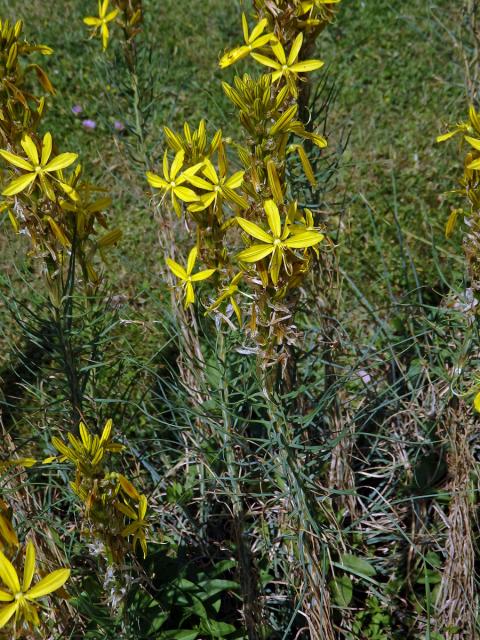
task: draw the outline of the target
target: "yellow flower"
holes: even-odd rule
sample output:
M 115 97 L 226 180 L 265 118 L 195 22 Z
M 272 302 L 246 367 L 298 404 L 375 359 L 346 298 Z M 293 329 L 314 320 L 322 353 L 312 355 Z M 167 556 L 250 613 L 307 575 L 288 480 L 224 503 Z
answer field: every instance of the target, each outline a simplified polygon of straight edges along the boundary
M 182 173 L 180 173 L 184 163 L 185 153 L 182 149 L 181 151 L 177 152 L 170 168 L 169 165 L 167 151 L 165 151 L 163 162 L 163 178 L 149 171 L 146 174 L 147 180 L 152 187 L 163 190 L 166 196 L 170 192 L 173 207 L 179 218 L 181 215 L 181 209 L 178 200 L 185 202 L 195 202 L 199 199 L 196 193 L 191 189 L 182 185 L 202 167 L 204 163 L 199 163 L 187 169 Z
M 244 171 L 239 171 L 228 178 L 224 175 L 219 176 L 210 160 L 205 159 L 202 171 L 207 180 L 196 175 L 188 176 L 187 180 L 194 186 L 208 192 L 200 197 L 200 201 L 189 206 L 189 211 L 196 212 L 202 211 L 208 208 L 212 203 L 217 207 L 217 200 L 222 198 L 232 201 L 245 208 L 249 205 L 244 199 L 233 191 L 241 186 L 244 175 Z
M 62 568 L 51 573 L 32 586 L 32 581 L 35 571 L 35 549 L 33 543 L 29 541 L 26 547 L 26 552 L 23 579 L 21 584 L 15 568 L 2 552 L 0 552 L 0 579 L 9 591 L 0 589 L 0 603 L 4 604 L 0 609 L 0 628 L 4 627 L 15 614 L 17 621 L 21 620 L 34 625 L 39 625 L 37 609 L 34 601 L 51 593 L 63 586 L 70 576 L 70 569 Z
M 234 49 L 226 53 L 221 59 L 219 63 L 221 68 L 225 68 L 246 57 L 253 51 L 264 46 L 274 39 L 275 41 L 275 36 L 271 33 L 262 35 L 267 25 L 267 20 L 263 19 L 255 26 L 251 33 L 249 33 L 248 25 L 246 16 L 242 13 L 242 22 L 245 45 Z
M 198 250 L 195 246 L 190 252 L 188 257 L 186 269 L 171 259 L 167 258 L 166 261 L 170 269 L 183 283 L 182 285 L 185 290 L 185 301 L 184 305 L 187 309 L 195 300 L 193 284 L 195 282 L 206 280 L 217 270 L 215 269 L 209 269 L 192 274 L 198 254 Z
M 93 27 L 92 37 L 96 35 L 98 29 L 99 29 L 102 37 L 103 49 L 105 50 L 108 44 L 109 34 L 108 23 L 114 20 L 119 13 L 119 9 L 115 9 L 109 13 L 107 13 L 109 2 L 109 0 L 98 0 L 98 9 L 99 17 L 85 17 L 83 20 L 86 25 Z
M 307 60 L 298 62 L 298 58 L 303 42 L 303 34 L 299 33 L 292 45 L 291 49 L 287 58 L 285 51 L 281 43 L 277 41 L 271 47 L 276 59 L 272 59 L 260 54 L 252 53 L 252 57 L 263 65 L 274 69 L 271 75 L 274 82 L 284 77 L 293 96 L 297 96 L 298 92 L 296 85 L 297 78 L 299 74 L 312 71 L 321 68 L 324 63 L 319 60 Z
M 26 134 L 20 143 L 29 160 L 5 150 L 0 150 L 0 155 L 8 162 L 16 167 L 28 172 L 13 180 L 1 194 L 5 196 L 13 196 L 30 187 L 38 181 L 41 189 L 49 199 L 54 200 L 55 196 L 50 180 L 55 179 L 67 194 L 75 200 L 76 194 L 70 186 L 50 174 L 69 166 L 77 160 L 78 154 L 72 153 L 63 153 L 51 159 L 52 145 L 52 137 L 50 133 L 46 133 L 42 142 L 40 159 L 35 142 Z
M 263 243 L 253 245 L 239 253 L 237 257 L 240 261 L 250 263 L 258 262 L 271 254 L 269 270 L 273 284 L 277 286 L 282 261 L 285 262 L 285 256 L 288 250 L 309 248 L 319 243 L 324 239 L 323 234 L 313 231 L 305 230 L 293 234 L 287 222 L 282 230 L 279 209 L 273 200 L 269 200 L 263 203 L 271 233 L 269 233 L 254 223 L 238 216 L 236 219 L 241 228 L 254 238 Z
M 147 497 L 143 494 L 139 496 L 137 513 L 128 505 L 120 503 L 116 504 L 117 509 L 133 521 L 122 530 L 121 534 L 124 538 L 133 535 L 132 545 L 134 552 L 137 544 L 139 542 L 145 559 L 147 554 L 146 531 L 150 527 L 146 519 L 145 520 L 147 509 Z
M 119 452 L 123 450 L 124 446 L 110 441 L 111 437 L 112 421 L 111 419 L 106 422 L 100 439 L 97 435 L 92 436 L 84 423 L 80 422 L 79 428 L 80 434 L 80 440 L 71 433 L 68 433 L 69 446 L 57 437 L 52 437 L 52 445 L 61 453 L 60 457 L 51 457 L 44 460 L 44 465 L 58 460 L 62 462 L 67 460 L 73 463 L 77 468 L 90 473 L 102 462 L 106 452 Z

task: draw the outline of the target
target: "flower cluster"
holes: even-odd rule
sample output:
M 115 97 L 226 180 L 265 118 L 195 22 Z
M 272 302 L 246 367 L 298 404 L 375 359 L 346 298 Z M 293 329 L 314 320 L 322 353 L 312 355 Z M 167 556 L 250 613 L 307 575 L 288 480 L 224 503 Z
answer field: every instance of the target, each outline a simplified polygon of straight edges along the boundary
M 44 70 L 37 64 L 24 64 L 23 59 L 35 52 L 47 55 L 52 53 L 51 49 L 43 45 L 32 45 L 21 39 L 22 23 L 18 21 L 14 26 L 0 22 L 0 57 L 4 71 L 1 83 L 0 107 L 1 157 L 5 163 L 7 183 L 3 185 L 0 211 L 7 212 L 15 231 L 29 237 L 33 255 L 43 260 L 52 300 L 56 304 L 61 296 L 58 284 L 72 256 L 80 266 L 85 282 L 96 283 L 100 279 L 92 261 L 97 251 L 102 251 L 119 240 L 121 232 L 113 230 L 98 238 L 96 226 L 106 227 L 105 211 L 111 204 L 110 198 L 104 196 L 105 190 L 94 186 L 82 179 L 82 170 L 80 164 L 71 170 L 78 157 L 76 153 L 58 153 L 52 135 L 48 132 L 41 136 L 36 132 L 45 108 L 45 98 L 34 94 L 25 88 L 25 75 L 31 69 L 35 70 L 43 89 L 53 94 L 54 89 Z
M 282 303 L 295 308 L 299 288 L 319 254 L 318 247 L 324 237 L 311 211 L 299 207 L 289 190 L 287 163 L 289 154 L 298 154 L 306 178 L 315 186 L 316 179 L 303 141 L 322 149 L 328 145 L 326 139 L 313 129 L 307 130 L 299 115 L 301 89 L 307 82 L 306 74 L 321 68 L 323 61 L 308 56 L 307 44 L 320 27 L 333 18 L 336 2 L 285 2 L 255 2 L 257 21 L 250 29 L 246 15 L 242 16 L 244 43 L 225 53 L 220 60 L 220 68 L 226 68 L 248 56 L 260 64 L 264 73 L 256 78 L 246 74 L 234 78 L 233 84 L 223 83 L 225 93 L 236 109 L 245 134 L 242 143 L 233 142 L 218 130 L 209 141 L 204 121 L 194 130 L 186 123 L 181 133 L 164 128 L 168 148 L 164 153 L 162 175 L 151 171 L 146 174 L 149 184 L 160 191 L 163 202 L 169 202 L 179 217 L 185 216 L 186 227 L 195 234 L 195 246 L 190 252 L 185 268 L 169 257 L 166 262 L 182 287 L 186 308 L 195 301 L 194 287 L 197 282 L 208 280 L 216 290 L 206 310 L 230 322 L 229 317 L 234 313 L 241 327 L 253 337 L 263 354 L 271 354 L 289 340 L 289 320 L 277 322 L 273 317 Z M 199 259 L 206 267 L 194 273 L 194 265 Z
M 462 196 L 469 201 L 469 210 L 465 211 L 460 208 L 453 208 L 446 225 L 446 235 L 450 236 L 459 217 L 463 214 L 466 227 L 463 242 L 472 281 L 471 286 L 478 296 L 480 292 L 480 116 L 473 105 L 469 108 L 469 117 L 467 121 L 459 123 L 450 131 L 437 137 L 437 142 L 444 142 L 458 135 L 462 136 L 462 142 L 466 143 L 467 149 L 464 159 L 464 172 L 459 187 L 454 193 Z
M 111 441 L 112 420 L 108 420 L 100 436 L 92 435 L 82 421 L 79 426 L 80 438 L 68 432 L 68 444 L 56 437 L 51 440 L 59 455 L 45 459 L 44 463 L 65 462 L 72 464 L 75 470 L 75 478 L 70 483 L 72 490 L 82 503 L 84 519 L 87 524 L 86 534 L 95 539 L 101 540 L 109 550 L 114 561 L 122 559 L 128 547 L 134 551 L 139 543 L 145 557 L 147 553 L 146 533 L 149 527 L 147 519 L 147 500 L 123 474 L 110 470 L 107 465 L 111 454 L 121 453 L 125 446 Z

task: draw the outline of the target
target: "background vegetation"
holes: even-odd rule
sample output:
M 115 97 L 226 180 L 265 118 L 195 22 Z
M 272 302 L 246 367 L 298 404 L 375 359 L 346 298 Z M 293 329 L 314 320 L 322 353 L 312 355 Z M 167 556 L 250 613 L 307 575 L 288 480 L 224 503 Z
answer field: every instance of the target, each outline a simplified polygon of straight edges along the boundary
M 311 511 L 320 544 L 316 561 L 328 580 L 334 637 L 350 639 L 420 638 L 469 640 L 478 636 L 476 585 L 476 501 L 476 420 L 461 398 L 452 400 L 451 390 L 462 392 L 475 386 L 476 326 L 470 316 L 460 227 L 446 240 L 445 224 L 462 163 L 455 146 L 436 146 L 435 137 L 467 112 L 462 46 L 470 47 L 465 8 L 452 2 L 361 0 L 345 4 L 318 43 L 318 56 L 329 63 L 315 75 L 323 110 L 333 176 L 317 194 L 339 250 L 334 322 L 327 342 L 318 316 L 302 314 L 306 351 L 298 366 L 302 387 L 283 398 L 277 419 L 297 425 L 291 448 L 306 462 L 301 480 L 317 499 Z M 91 3 L 66 0 L 53 8 L 33 0 L 0 0 L 0 16 L 25 20 L 28 38 L 49 44 L 56 51 L 46 66 L 57 90 L 44 123 L 64 149 L 79 151 L 90 173 L 112 193 L 114 224 L 123 230 L 123 241 L 108 257 L 108 288 L 86 313 L 79 300 L 72 338 L 89 377 L 87 412 L 103 423 L 110 416 L 129 449 L 136 478 L 145 485 L 155 522 L 147 559 L 136 558 L 139 574 L 123 566 L 112 576 L 92 556 L 86 557 L 76 534 L 76 507 L 61 487 L 65 472 L 33 469 L 7 479 L 1 489 L 16 506 L 20 532 L 33 528 L 42 545 L 68 558 L 76 573 L 75 595 L 49 624 L 70 638 L 244 638 L 235 537 L 224 509 L 234 487 L 216 448 L 225 411 L 239 433 L 238 448 L 255 443 L 255 471 L 243 481 L 255 498 L 246 517 L 246 531 L 260 559 L 256 568 L 267 610 L 263 638 L 311 638 L 303 584 L 288 583 L 289 549 L 280 531 L 268 519 L 272 511 L 291 513 L 290 503 L 298 504 L 305 487 L 278 487 L 274 458 L 277 445 L 263 428 L 269 416 L 255 376 L 255 363 L 232 350 L 221 366 L 214 358 L 209 371 L 212 393 L 201 417 L 192 406 L 177 371 L 178 331 L 170 310 L 170 294 L 162 278 L 164 258 L 158 243 L 159 213 L 155 215 L 144 174 L 153 157 L 157 164 L 165 146 L 161 126 L 179 127 L 205 117 L 210 128 L 235 137 L 239 128 L 220 85 L 226 74 L 218 68 L 219 53 L 238 42 L 240 14 L 246 3 L 217 0 L 193 0 L 179 8 L 179 2 L 145 0 L 139 73 L 141 102 L 137 107 L 118 42 L 102 57 L 97 42 L 89 42 L 82 20 Z M 6 216 L 0 219 L 0 376 L 5 456 L 26 455 L 38 446 L 45 456 L 51 454 L 50 436 L 65 425 L 70 410 L 65 395 L 60 341 L 48 324 L 40 278 L 25 252 L 25 239 L 14 235 Z M 461 551 L 467 531 L 453 515 L 457 496 L 468 494 L 464 514 L 472 549 Z M 215 435 L 208 439 L 199 428 L 205 419 Z M 228 379 L 232 396 L 222 394 L 221 379 Z M 217 354 L 212 329 L 201 326 Z M 328 281 L 317 297 L 327 300 Z M 18 481 L 28 477 L 28 488 L 18 489 Z M 269 481 L 262 485 L 259 468 Z

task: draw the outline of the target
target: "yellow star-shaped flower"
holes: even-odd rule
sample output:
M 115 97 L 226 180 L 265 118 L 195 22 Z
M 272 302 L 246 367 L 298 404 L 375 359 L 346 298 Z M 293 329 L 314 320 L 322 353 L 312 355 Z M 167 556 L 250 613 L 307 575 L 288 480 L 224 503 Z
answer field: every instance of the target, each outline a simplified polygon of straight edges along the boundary
M 176 277 L 180 279 L 185 290 L 185 308 L 187 308 L 195 301 L 195 297 L 193 283 L 208 279 L 217 269 L 208 269 L 192 274 L 198 254 L 198 250 L 195 246 L 190 252 L 188 257 L 186 269 L 172 259 L 168 258 L 166 260 L 167 264 Z
M 15 568 L 2 552 L 0 552 L 0 579 L 8 590 L 0 589 L 0 603 L 5 606 L 0 606 L 0 628 L 4 627 L 15 614 L 17 622 L 23 621 L 29 624 L 38 625 L 39 621 L 35 600 L 50 594 L 63 586 L 70 576 L 70 569 L 64 568 L 54 571 L 32 586 L 32 582 L 35 571 L 35 549 L 33 543 L 29 541 L 26 547 L 26 552 L 23 579 L 21 584 Z
M 115 9 L 107 14 L 108 8 L 109 0 L 98 0 L 98 11 L 99 15 L 98 17 L 90 16 L 85 17 L 83 20 L 86 25 L 93 27 L 92 37 L 96 35 L 97 31 L 100 30 L 104 50 L 108 47 L 109 34 L 108 23 L 114 20 L 119 13 L 119 9 Z

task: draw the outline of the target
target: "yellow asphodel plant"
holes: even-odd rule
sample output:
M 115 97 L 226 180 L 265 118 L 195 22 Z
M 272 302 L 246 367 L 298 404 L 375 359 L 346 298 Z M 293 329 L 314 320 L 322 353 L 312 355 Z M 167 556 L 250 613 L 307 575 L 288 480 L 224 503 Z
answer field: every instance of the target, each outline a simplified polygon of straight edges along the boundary
M 21 582 L 15 567 L 0 550 L 0 579 L 5 588 L 0 588 L 0 628 L 4 627 L 15 615 L 15 626 L 24 623 L 31 627 L 40 625 L 36 601 L 54 592 L 63 586 L 70 576 L 70 569 L 66 568 L 57 569 L 43 578 L 32 586 L 33 577 L 35 573 L 36 555 L 34 544 L 30 540 L 26 546 L 26 550 L 23 577 Z
M 122 474 L 108 469 L 110 454 L 120 454 L 125 448 L 122 444 L 112 441 L 112 421 L 110 418 L 105 424 L 100 436 L 92 434 L 83 421 L 79 426 L 80 438 L 71 433 L 67 434 L 68 444 L 57 437 L 52 438 L 52 444 L 60 454 L 43 460 L 44 465 L 56 462 L 67 462 L 73 465 L 75 470 L 75 479 L 70 481 L 70 487 L 82 504 L 82 513 L 84 517 L 86 534 L 102 540 L 107 547 L 112 558 L 117 561 L 123 558 L 128 547 L 134 551 L 139 542 L 145 556 L 147 552 L 146 533 L 150 527 L 147 518 L 147 498 L 136 489 L 132 482 Z
M 238 110 L 245 137 L 242 143 L 233 142 L 217 130 L 209 146 L 204 121 L 195 129 L 185 123 L 182 136 L 168 128 L 164 129 L 168 148 L 163 157 L 163 177 L 152 171 L 146 173 L 148 183 L 171 200 L 172 208 L 179 217 L 185 216 L 185 228 L 195 236 L 186 267 L 170 258 L 165 259 L 169 268 L 179 280 L 184 292 L 185 307 L 190 307 L 195 300 L 194 283 L 217 275 L 211 281 L 218 288 L 205 306 L 210 313 L 218 313 L 231 324 L 228 316 L 234 313 L 240 325 L 259 344 L 258 353 L 264 360 L 281 357 L 281 345 L 289 343 L 289 328 L 278 322 L 270 322 L 272 310 L 291 296 L 305 278 L 319 254 L 318 246 L 324 238 L 311 211 L 301 211 L 288 183 L 288 166 L 291 154 L 298 154 L 304 174 L 312 186 L 316 187 L 316 176 L 304 145 L 306 139 L 320 149 L 327 147 L 326 139 L 312 128 L 308 130 L 300 118 L 300 87 L 305 83 L 306 75 L 322 67 L 323 62 L 308 55 L 305 50 L 325 22 L 332 19 L 336 1 L 306 3 L 284 0 L 273 5 L 262 0 L 255 1 L 258 21 L 250 28 L 246 15 L 242 14 L 243 44 L 225 53 L 219 61 L 220 67 L 225 68 L 248 57 L 259 63 L 266 72 L 257 79 L 247 74 L 235 77 L 233 85 L 223 83 L 224 92 Z M 197 258 L 201 258 L 204 266 L 196 273 L 192 272 Z M 234 232 L 239 226 L 246 234 Z M 291 318 L 294 313 L 286 313 L 284 318 Z M 226 301 L 225 313 L 219 312 Z M 250 322 L 242 324 L 250 314 Z M 238 158 L 235 166 L 234 151 Z

